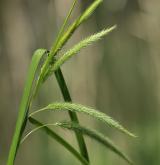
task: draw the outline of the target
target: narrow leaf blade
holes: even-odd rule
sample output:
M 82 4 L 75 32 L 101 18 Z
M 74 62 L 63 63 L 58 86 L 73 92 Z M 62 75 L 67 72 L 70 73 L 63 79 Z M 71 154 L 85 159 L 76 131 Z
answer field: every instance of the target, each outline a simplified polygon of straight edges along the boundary
M 59 41 L 60 41 L 62 37 L 66 26 L 72 13 L 75 6 L 77 2 L 77 0 L 74 0 L 70 9 L 67 15 L 61 28 L 58 35 L 55 43 L 53 43 L 53 45 L 51 49 L 51 55 L 52 53 L 54 57 L 55 53 L 54 54 L 55 51 L 55 49 L 56 51 L 58 47 L 57 47 L 59 43 Z
M 26 116 L 29 107 L 30 101 L 30 97 L 32 89 L 32 84 L 34 80 L 37 69 L 39 65 L 39 63 L 44 54 L 45 54 L 46 50 L 44 49 L 39 49 L 37 50 L 36 50 L 32 58 L 31 64 L 30 65 L 24 90 L 22 98 L 20 105 L 17 121 L 15 130 L 11 145 L 9 153 L 8 162 L 7 160 L 7 165 L 11 165 L 14 164 L 15 156 L 16 158 L 17 146 L 18 148 L 20 137 L 21 139 L 22 129 L 23 129 Z

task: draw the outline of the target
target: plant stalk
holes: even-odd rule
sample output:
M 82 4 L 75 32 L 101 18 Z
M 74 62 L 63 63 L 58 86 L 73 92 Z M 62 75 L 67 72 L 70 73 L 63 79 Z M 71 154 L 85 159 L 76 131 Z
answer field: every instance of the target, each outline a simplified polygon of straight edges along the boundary
M 68 89 L 64 78 L 63 75 L 63 74 L 60 68 L 59 69 L 55 71 L 55 76 L 57 80 L 59 86 L 62 94 L 65 101 L 66 102 L 72 102 L 72 100 Z M 82 133 L 78 131 L 75 131 L 75 133 L 77 140 L 82 156 L 84 156 L 87 161 L 89 162 L 89 158 L 87 149 Z M 75 112 L 70 112 L 70 111 L 68 112 L 72 122 L 79 123 L 78 117 L 77 116 Z

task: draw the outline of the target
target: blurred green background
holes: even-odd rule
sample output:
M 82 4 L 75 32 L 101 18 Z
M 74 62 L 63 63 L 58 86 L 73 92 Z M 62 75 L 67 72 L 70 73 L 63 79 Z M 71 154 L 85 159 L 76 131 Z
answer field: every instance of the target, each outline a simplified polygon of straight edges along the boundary
M 118 28 L 103 40 L 85 49 L 62 67 L 72 97 L 75 102 L 91 106 L 96 108 L 112 116 L 139 137 L 136 139 L 132 139 L 93 120 L 83 115 L 79 115 L 82 125 L 98 129 L 106 135 L 113 139 L 117 145 L 121 147 L 134 160 L 136 165 L 160 165 L 160 159 L 160 74 L 160 0 L 105 0 L 102 4 L 96 11 L 92 17 L 76 32 L 65 48 L 66 50 L 83 38 L 106 27 L 117 24 Z M 50 48 L 60 26 L 71 4 L 72 0 L 0 0 L 0 94 L 0 164 L 5 165 L 15 125 L 19 104 L 23 89 L 26 75 L 33 51 L 38 48 Z M 21 146 L 16 159 L 16 165 L 48 165 L 52 164 L 59 165 L 80 164 L 70 153 L 56 142 L 40 131 L 33 135 Z M 92 165 L 126 165 L 126 163 L 117 156 L 93 140 L 85 138 L 87 144 Z M 41 107 L 46 105 L 51 102 L 63 100 L 54 76 L 52 76 L 42 87 L 32 109 L 32 112 L 37 107 Z M 54 113 L 47 112 L 42 118 L 42 114 L 37 117 L 45 122 L 53 123 L 57 121 L 68 119 L 66 113 Z M 80 0 L 77 5 L 71 20 L 73 21 L 93 0 Z M 56 128 L 56 131 L 77 148 L 74 134 L 67 131 L 61 130 Z M 28 123 L 27 131 L 32 127 Z

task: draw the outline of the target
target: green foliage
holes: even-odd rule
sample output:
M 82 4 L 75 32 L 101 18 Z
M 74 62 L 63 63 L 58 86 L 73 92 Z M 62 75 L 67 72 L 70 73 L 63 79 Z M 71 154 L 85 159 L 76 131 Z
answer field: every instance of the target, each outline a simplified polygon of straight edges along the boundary
M 11 145 L 7 162 L 7 165 L 13 165 L 15 160 L 16 154 L 19 148 L 19 144 L 20 142 L 27 123 L 29 110 L 32 102 L 34 98 L 37 94 L 40 87 L 54 71 L 57 81 L 64 99 L 65 103 L 53 103 L 39 110 L 34 112 L 30 115 L 29 120 L 32 124 L 38 127 L 31 131 L 24 139 L 37 130 L 41 129 L 63 146 L 79 160 L 82 164 L 87 165 L 89 164 L 89 160 L 87 148 L 83 136 L 83 134 L 87 135 L 101 143 L 117 154 L 122 158 L 131 163 L 127 156 L 115 145 L 107 138 L 99 132 L 80 126 L 76 113 L 78 112 L 86 114 L 101 121 L 110 126 L 115 128 L 128 135 L 135 137 L 135 135 L 130 132 L 117 122 L 110 117 L 103 113 L 88 107 L 77 104 L 72 103 L 71 104 L 72 100 L 62 73 L 60 68 L 62 64 L 68 60 L 73 56 L 78 53 L 81 49 L 99 40 L 113 30 L 117 26 L 115 26 L 92 35 L 85 39 L 81 41 L 72 48 L 64 53 L 59 59 L 55 59 L 56 54 L 59 52 L 71 37 L 78 27 L 90 17 L 97 7 L 101 4 L 102 0 L 95 0 L 71 25 L 67 28 L 68 21 L 78 0 L 74 0 L 70 10 L 69 11 L 56 40 L 51 48 L 49 52 L 44 49 L 38 49 L 33 55 L 23 94 L 21 101 L 20 107 L 15 130 Z M 35 114 L 39 112 L 49 110 L 47 109 L 60 111 L 64 110 L 68 112 L 72 122 L 66 123 L 44 124 L 37 120 L 31 117 Z M 70 129 L 74 131 L 79 145 L 80 153 L 76 150 L 67 142 L 61 137 L 49 128 L 47 127 L 50 125 L 54 125 Z M 41 59 L 46 55 L 41 67 L 40 63 Z

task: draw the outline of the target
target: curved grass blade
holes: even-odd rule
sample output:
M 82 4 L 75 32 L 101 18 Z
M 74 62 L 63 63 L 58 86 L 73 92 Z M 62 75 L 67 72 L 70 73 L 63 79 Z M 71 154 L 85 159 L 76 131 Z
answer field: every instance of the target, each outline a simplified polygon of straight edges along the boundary
M 83 113 L 95 118 L 95 119 L 99 120 L 108 125 L 119 130 L 120 131 L 132 137 L 137 137 L 132 133 L 130 132 L 121 125 L 116 121 L 114 120 L 109 116 L 102 112 L 96 110 L 92 108 L 84 106 L 79 104 L 70 103 L 64 102 L 66 103 L 54 103 L 50 104 L 47 106 L 30 114 L 29 116 L 32 116 L 40 112 L 47 111 L 45 110 L 62 111 L 67 111 L 78 112 Z
M 62 64 L 68 60 L 73 56 L 76 54 L 82 49 L 101 39 L 103 37 L 108 34 L 116 28 L 116 26 L 113 26 L 113 27 L 103 30 L 100 32 L 92 35 L 83 40 L 77 44 L 72 48 L 68 51 L 55 62 L 50 72 L 51 75 L 52 73 L 52 72 L 57 70 Z
M 26 82 L 22 98 L 20 105 L 17 121 L 15 130 L 11 145 L 9 153 L 8 162 L 7 160 L 7 165 L 13 165 L 16 155 L 17 150 L 21 136 L 22 132 L 22 127 L 26 127 L 25 126 L 24 124 L 28 109 L 29 109 L 31 93 L 32 89 L 32 84 L 34 80 L 37 69 L 39 65 L 39 63 L 44 54 L 45 54 L 46 50 L 44 49 L 39 49 L 37 50 L 36 50 L 32 58 L 32 60 L 29 69 L 29 73 L 28 73 Z
M 85 165 L 89 165 L 88 161 L 80 154 L 66 141 L 56 133 L 54 131 L 47 127 L 47 126 L 51 126 L 56 124 L 43 124 L 35 119 L 30 117 L 29 120 L 31 123 L 37 126 L 38 126 L 38 127 L 34 129 L 30 132 L 22 139 L 21 144 L 25 141 L 28 137 L 29 136 L 35 132 L 41 129 L 42 130 L 47 133 L 50 137 L 54 139 L 64 147 L 78 159 L 81 163 Z
M 57 123 L 55 124 L 61 127 L 66 128 L 70 130 L 74 130 L 73 131 L 77 130 L 90 137 L 94 139 L 102 144 L 118 155 L 130 164 L 134 164 L 133 163 L 126 154 L 123 153 L 109 138 L 100 133 L 95 130 L 80 126 L 80 125 L 76 123 L 66 122 L 60 122 L 62 123 Z

